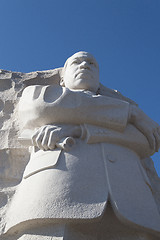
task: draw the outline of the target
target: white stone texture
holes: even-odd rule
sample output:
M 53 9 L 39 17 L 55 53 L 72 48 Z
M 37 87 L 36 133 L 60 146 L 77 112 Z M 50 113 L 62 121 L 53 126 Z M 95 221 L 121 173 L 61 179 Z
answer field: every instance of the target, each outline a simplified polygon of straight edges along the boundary
M 20 226 L 20 228 L 10 235 L 7 232 L 4 236 L 3 234 L 6 223 L 6 214 L 16 190 L 23 187 L 23 182 L 19 185 L 22 179 L 22 175 L 30 157 L 29 149 L 23 145 L 18 141 L 18 136 L 20 135 L 21 125 L 19 122 L 17 112 L 19 100 L 22 94 L 23 89 L 32 85 L 49 85 L 58 86 L 60 82 L 61 76 L 62 68 L 52 70 L 32 72 L 33 73 L 21 73 L 2 70 L 0 72 L 0 158 L 0 234 L 2 234 L 0 239 L 9 240 L 20 240 L 67 239 L 71 240 L 74 239 L 74 231 L 75 233 L 76 239 L 102 239 L 102 232 L 106 232 L 109 240 L 135 239 L 133 240 L 152 239 L 156 240 L 160 237 L 152 236 L 148 233 L 139 230 L 134 230 L 127 226 L 127 227 L 116 218 L 111 209 L 110 205 L 108 206 L 106 223 L 105 227 L 102 225 L 99 232 L 95 231 L 100 222 L 94 223 L 89 223 L 85 226 L 80 224 L 70 226 L 56 225 L 52 231 L 50 225 L 50 221 L 46 222 L 47 225 L 37 229 L 36 222 L 32 222 L 30 227 L 27 226 L 27 232 L 25 229 L 25 224 Z M 160 213 L 160 180 L 156 173 L 152 159 L 148 157 L 140 160 L 143 167 L 142 171 L 145 177 L 149 180 L 148 185 L 152 192 Z M 96 210 L 97 213 L 93 211 L 95 209 L 90 202 L 86 207 L 84 205 L 84 213 L 89 213 L 88 218 L 92 218 L 92 214 L 96 214 L 100 214 L 103 210 L 107 200 L 107 192 L 103 191 L 103 185 L 101 179 L 97 178 L 100 183 L 96 182 L 98 190 L 103 192 L 98 195 L 96 191 L 93 193 L 95 200 L 97 197 L 97 202 L 99 201 L 98 197 L 105 199 Z M 100 94 L 114 98 L 123 100 L 133 104 L 135 104 L 133 101 L 125 97 L 118 92 L 107 88 L 100 84 Z M 117 161 L 116 150 L 112 144 L 111 149 L 113 150 L 110 155 L 111 159 L 107 162 L 108 166 L 112 168 L 113 161 Z M 27 178 L 25 183 L 32 181 L 29 179 L 34 178 L 33 185 L 36 185 L 36 181 L 41 182 L 44 178 L 37 174 Z M 97 140 L 97 133 L 91 135 L 91 125 L 86 126 L 88 133 L 88 141 L 95 142 L 95 134 Z M 34 191 L 31 189 L 32 195 L 36 205 L 38 206 L 38 200 L 36 203 L 36 195 L 37 197 L 41 188 Z M 23 212 L 23 207 L 20 202 L 24 200 L 22 195 L 20 194 L 19 202 L 16 203 L 18 208 Z M 105 139 L 105 134 L 99 127 L 98 132 L 99 137 Z M 64 193 L 64 191 L 60 192 L 55 186 L 51 184 L 50 189 L 52 189 L 59 194 Z M 93 149 L 87 150 L 88 154 L 86 156 L 87 160 L 91 154 L 95 154 L 97 150 L 93 153 Z M 103 179 L 103 169 L 99 169 L 102 167 L 97 165 L 98 172 Z M 119 205 L 120 209 L 114 209 L 118 216 L 122 206 L 122 211 L 124 215 L 123 205 Z M 30 207 L 30 195 L 28 199 L 24 204 L 29 204 L 25 207 Z M 113 196 L 109 196 L 113 199 L 116 199 L 117 192 L 112 192 Z M 53 209 L 53 212 L 48 211 L 49 217 L 57 209 Z M 80 214 L 83 212 L 78 212 L 78 206 L 74 214 Z M 48 171 L 48 178 L 49 178 L 54 176 Z M 65 217 L 67 217 L 70 213 L 68 208 Z M 14 221 L 18 223 L 21 219 L 16 220 L 16 212 Z M 41 217 L 47 217 L 43 216 L 44 212 L 40 210 Z M 113 178 L 111 182 L 114 185 L 116 179 Z M 128 149 L 124 151 L 131 156 L 133 152 L 127 153 Z M 55 180 L 60 177 L 58 175 L 54 175 Z M 48 207 L 51 208 L 52 203 L 51 201 Z M 33 211 L 33 216 L 38 213 Z M 77 154 L 83 155 L 83 151 Z M 27 192 L 24 192 L 24 196 L 27 196 Z M 66 174 L 63 178 L 68 178 Z M 55 214 L 64 214 L 59 212 L 58 212 Z M 129 211 L 125 213 L 129 216 Z M 24 218 L 28 219 L 27 214 Z M 75 147 L 74 151 L 78 151 Z M 82 202 L 84 196 L 82 194 Z M 45 199 L 44 203 L 49 199 Z M 32 219 L 32 215 L 28 218 Z M 88 233 L 88 229 L 92 230 Z M 84 167 L 89 168 L 89 165 Z M 47 188 L 42 189 L 47 191 Z M 88 208 L 90 204 L 91 209 Z M 93 167 L 92 163 L 89 164 Z M 68 167 L 74 167 L 68 165 Z M 39 173 L 43 175 L 43 172 Z M 141 155 L 137 152 L 139 156 Z M 109 188 L 113 186 L 108 186 Z M 87 194 L 87 189 L 85 193 Z
M 17 186 L 20 183 L 25 167 L 29 160 L 29 153 L 28 146 L 21 145 L 18 139 L 20 129 L 19 124 L 17 109 L 18 102 L 24 88 L 30 85 L 39 84 L 56 84 L 60 82 L 59 72 L 61 72 L 61 68 L 59 69 L 43 71 L 40 71 L 29 73 L 13 72 L 4 70 L 0 70 L 0 140 L 1 138 L 0 145 L 0 220 L 0 233 L 2 233 L 4 229 L 5 221 L 5 217 L 6 211 L 14 193 Z

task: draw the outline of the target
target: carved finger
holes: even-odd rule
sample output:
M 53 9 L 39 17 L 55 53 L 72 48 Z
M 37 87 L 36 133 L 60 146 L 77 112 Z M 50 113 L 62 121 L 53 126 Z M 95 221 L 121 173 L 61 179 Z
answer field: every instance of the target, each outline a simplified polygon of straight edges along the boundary
M 44 134 L 44 132 L 43 132 L 39 134 L 36 139 L 36 144 L 38 148 L 44 150 L 43 146 L 42 145 L 42 141 Z
M 160 136 L 158 132 L 156 131 L 155 130 L 154 134 L 156 145 L 155 151 L 158 152 L 158 151 L 160 147 Z
M 155 138 L 153 134 L 147 134 L 146 136 L 148 140 L 151 150 L 152 148 L 155 152 L 156 146 L 156 142 Z
M 42 144 L 42 141 L 44 137 L 45 131 L 45 129 L 48 127 L 46 126 L 42 126 L 44 127 L 40 128 L 40 131 L 37 137 L 36 138 L 35 143 L 36 141 L 36 146 L 40 149 L 44 150 L 44 148 Z
M 38 129 L 32 136 L 31 138 L 32 142 L 33 147 L 34 146 L 37 146 L 36 138 L 37 138 L 40 132 Z
M 160 127 L 158 127 L 157 129 L 159 136 L 160 134 Z
M 56 131 L 52 131 L 50 134 L 48 142 L 48 148 L 51 150 L 55 148 L 56 143 L 58 139 L 57 140 L 57 135 Z
M 38 136 L 43 130 L 43 128 L 44 130 L 46 126 L 43 126 L 43 127 L 35 129 L 34 133 L 31 137 L 32 142 L 33 146 L 37 146 L 37 141 L 36 140 Z
M 41 143 L 44 149 L 44 150 L 48 150 L 49 149 L 48 144 L 49 139 L 50 135 L 50 134 L 52 130 L 48 128 L 46 128 L 42 141 L 42 143 Z

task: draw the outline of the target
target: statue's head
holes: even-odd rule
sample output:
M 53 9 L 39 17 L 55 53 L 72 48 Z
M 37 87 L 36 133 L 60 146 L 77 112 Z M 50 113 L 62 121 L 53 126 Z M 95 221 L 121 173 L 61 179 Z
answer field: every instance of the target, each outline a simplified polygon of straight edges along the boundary
M 82 51 L 76 53 L 66 60 L 63 70 L 63 77 L 61 81 L 61 85 L 66 87 L 72 90 L 91 90 L 89 91 L 97 92 L 97 91 L 99 87 L 99 68 L 98 64 L 95 59 L 90 53 Z

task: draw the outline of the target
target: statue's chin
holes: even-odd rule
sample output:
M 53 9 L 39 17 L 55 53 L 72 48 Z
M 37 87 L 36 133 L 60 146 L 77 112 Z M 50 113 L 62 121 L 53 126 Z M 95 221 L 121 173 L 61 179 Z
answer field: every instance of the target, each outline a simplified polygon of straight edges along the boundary
M 83 74 L 83 77 L 80 77 L 76 79 L 73 86 L 69 86 L 67 87 L 71 90 L 84 90 L 94 92 L 96 93 L 99 87 L 99 84 L 94 84 L 94 83 L 93 79 L 85 78 Z

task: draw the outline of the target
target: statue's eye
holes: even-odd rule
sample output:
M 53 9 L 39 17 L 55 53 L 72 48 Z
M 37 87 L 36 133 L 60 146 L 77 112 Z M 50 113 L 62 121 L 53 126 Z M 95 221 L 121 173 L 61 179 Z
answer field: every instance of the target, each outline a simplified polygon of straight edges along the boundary
M 78 64 L 78 61 L 76 60 L 71 63 L 73 64 Z

